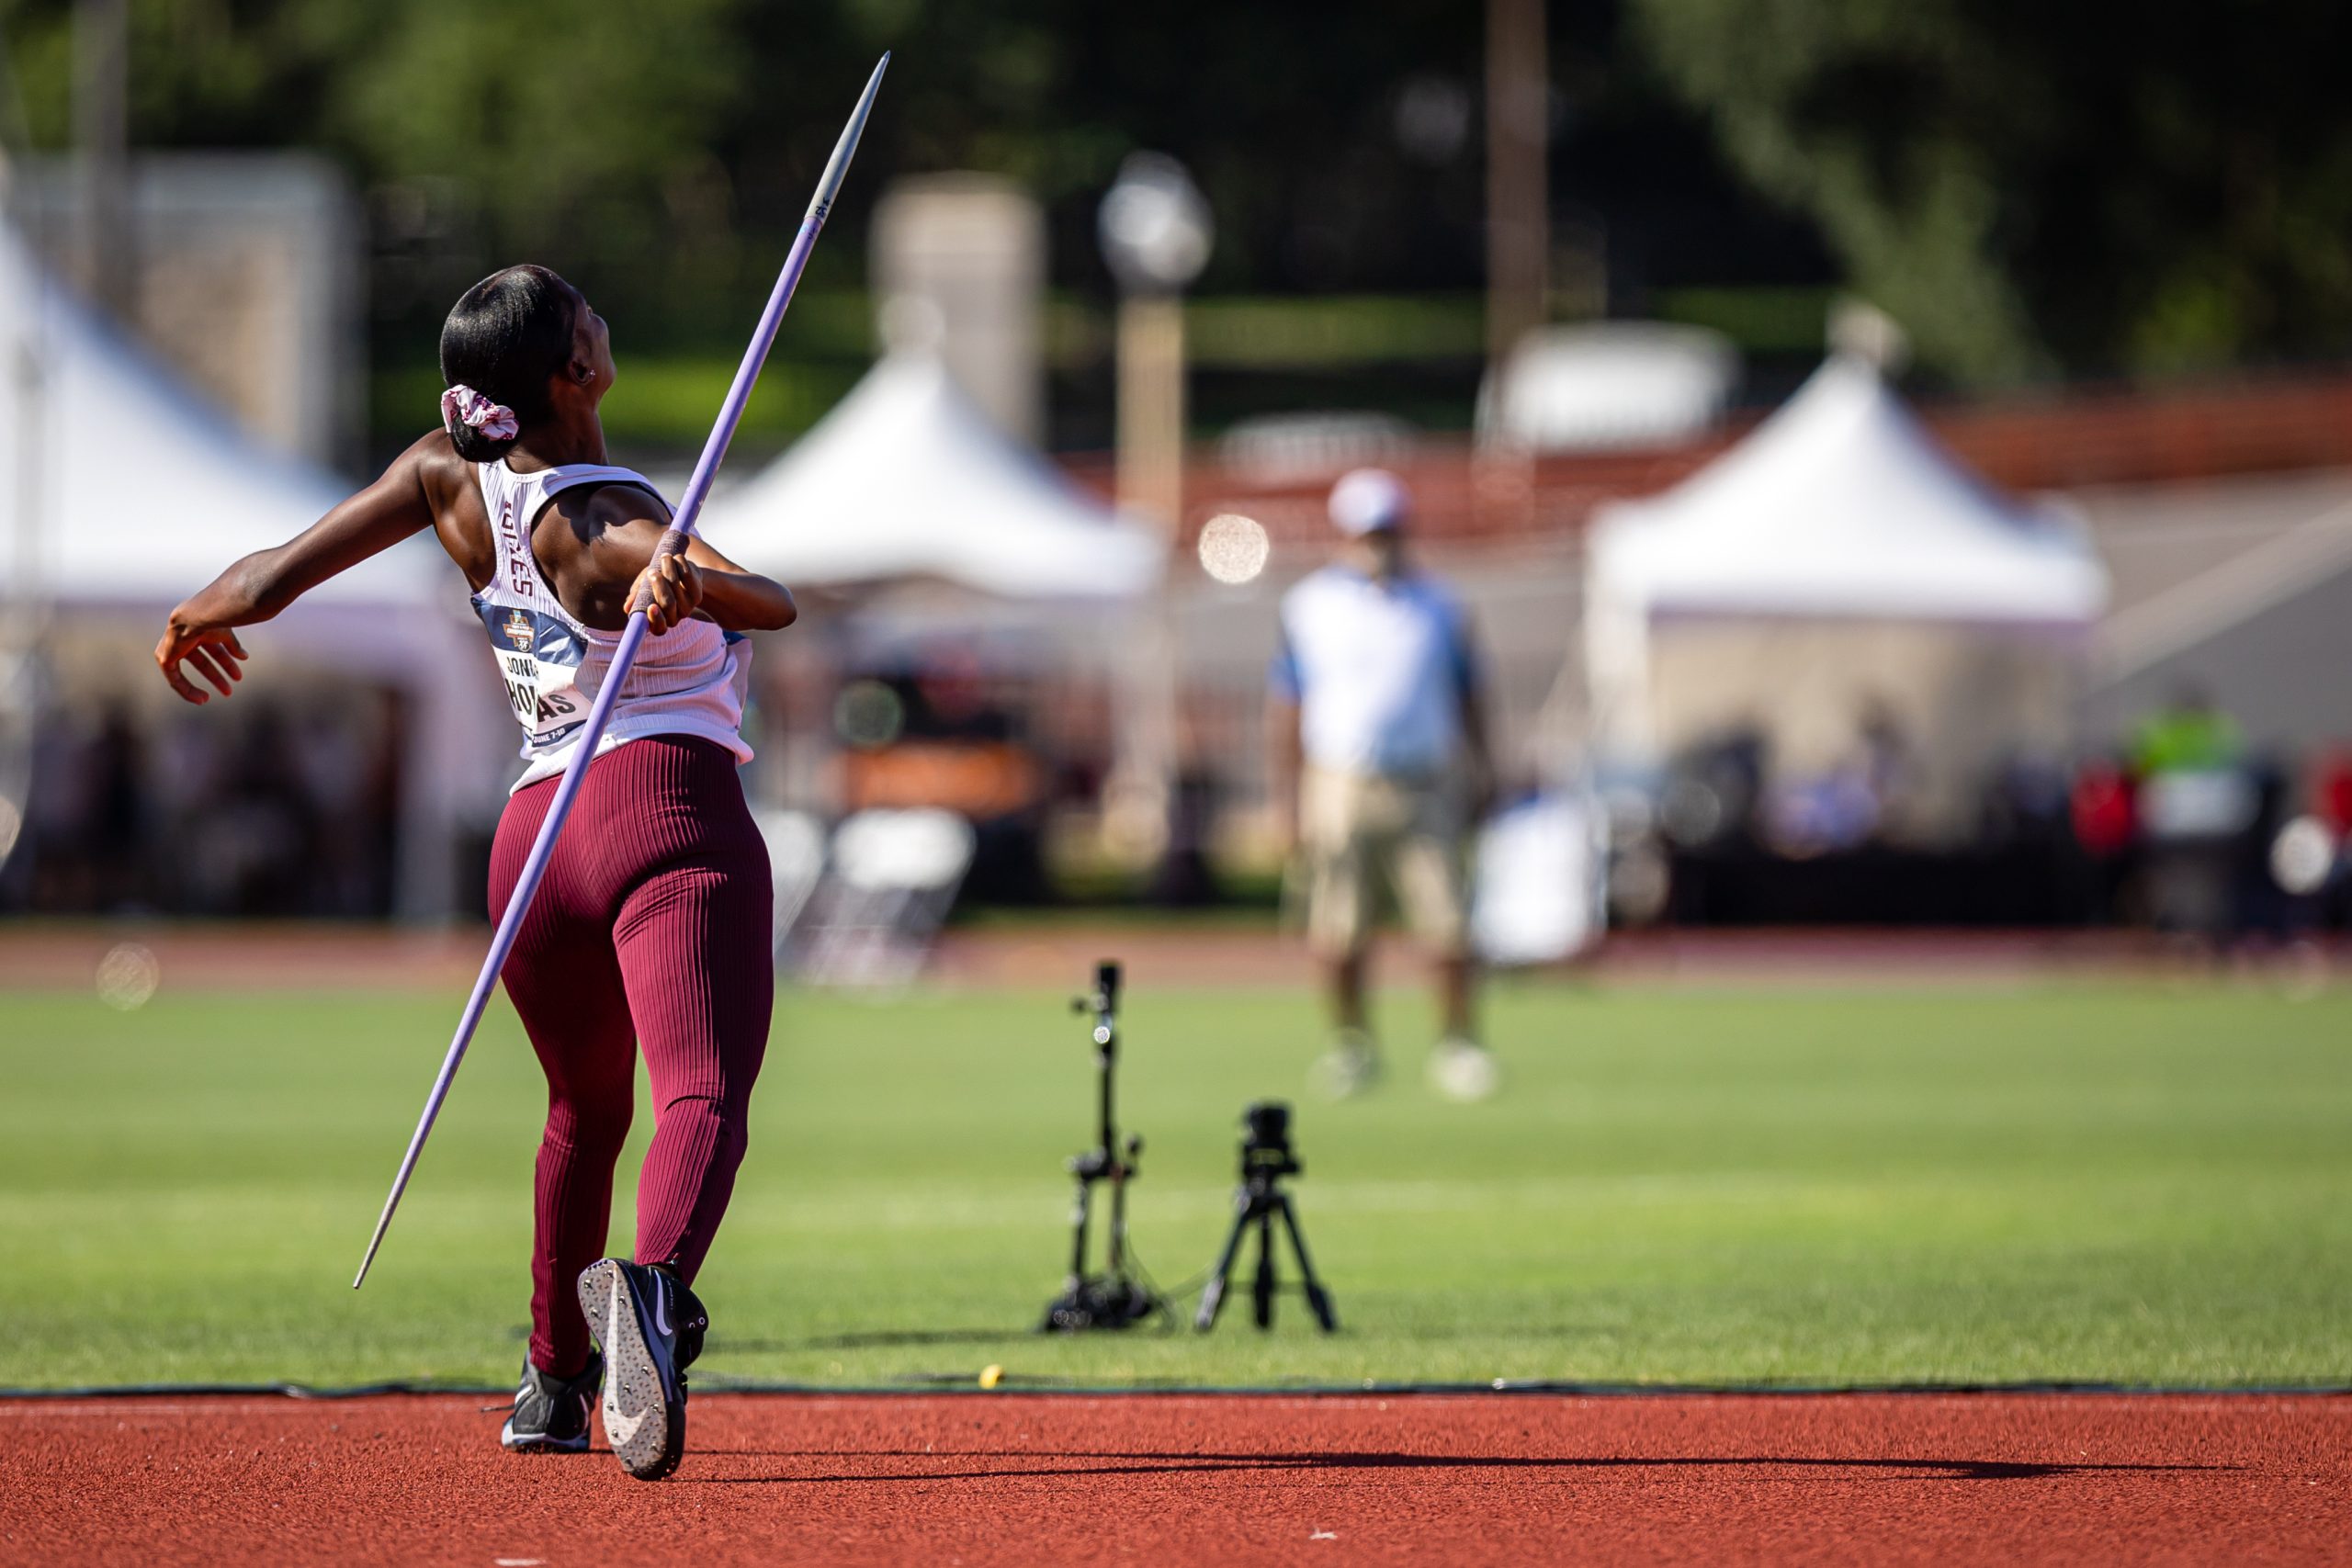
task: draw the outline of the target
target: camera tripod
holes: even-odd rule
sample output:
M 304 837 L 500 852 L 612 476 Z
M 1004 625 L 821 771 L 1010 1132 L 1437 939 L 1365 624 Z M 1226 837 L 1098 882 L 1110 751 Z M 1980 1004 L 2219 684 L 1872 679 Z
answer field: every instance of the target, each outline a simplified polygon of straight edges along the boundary
M 1278 1184 L 1281 1178 L 1303 1173 L 1287 1139 L 1291 1109 L 1283 1102 L 1262 1101 L 1251 1104 L 1244 1112 L 1245 1136 L 1240 1145 L 1241 1182 L 1236 1192 L 1234 1223 L 1204 1290 L 1193 1323 L 1202 1333 L 1214 1327 L 1229 1283 L 1232 1268 L 1250 1232 L 1255 1228 L 1260 1256 L 1251 1286 L 1254 1322 L 1261 1330 L 1271 1328 L 1277 1289 L 1275 1222 L 1280 1221 L 1300 1269 L 1305 1295 L 1322 1332 L 1336 1331 L 1336 1316 L 1331 1299 L 1315 1272 L 1290 1199 Z
M 1093 1328 L 1124 1328 L 1168 1311 L 1167 1303 L 1130 1269 L 1125 1208 L 1126 1183 L 1137 1175 L 1143 1139 L 1131 1134 L 1122 1145 L 1114 1121 L 1114 1077 L 1117 1052 L 1116 1016 L 1122 971 L 1115 961 L 1098 963 L 1092 993 L 1073 1000 L 1073 1011 L 1094 1013 L 1091 1033 L 1098 1072 L 1098 1139 L 1094 1147 L 1070 1158 L 1066 1165 L 1077 1181 L 1070 1269 L 1061 1294 L 1047 1304 L 1040 1331 L 1075 1332 Z M 1095 1276 L 1087 1269 L 1093 1188 L 1098 1181 L 1110 1184 L 1110 1203 L 1104 1272 Z

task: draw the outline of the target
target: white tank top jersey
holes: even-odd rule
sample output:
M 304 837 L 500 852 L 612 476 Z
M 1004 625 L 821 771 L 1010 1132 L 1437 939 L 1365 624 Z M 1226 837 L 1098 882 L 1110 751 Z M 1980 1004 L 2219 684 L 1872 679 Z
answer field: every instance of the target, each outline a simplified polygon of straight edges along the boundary
M 525 734 L 520 754 L 528 765 L 512 788 L 517 790 L 564 771 L 621 637 L 588 627 L 567 612 L 539 570 L 530 542 L 534 526 L 555 494 L 582 485 L 621 483 L 659 493 L 643 476 L 624 468 L 582 464 L 517 474 L 503 461 L 476 466 L 497 554 L 495 576 L 471 601 L 490 639 L 513 710 Z M 599 755 L 632 739 L 656 735 L 696 736 L 729 747 L 741 762 L 752 755 L 740 735 L 751 650 L 742 637 L 698 616 L 644 640 L 627 676 L 597 750 Z

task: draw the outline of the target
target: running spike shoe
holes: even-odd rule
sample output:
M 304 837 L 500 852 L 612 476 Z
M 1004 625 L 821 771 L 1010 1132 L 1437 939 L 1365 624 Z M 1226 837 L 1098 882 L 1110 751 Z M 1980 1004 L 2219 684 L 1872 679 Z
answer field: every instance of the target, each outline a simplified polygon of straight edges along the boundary
M 697 1353 L 707 1321 L 697 1302 L 662 1269 L 608 1258 L 588 1266 L 578 1280 L 579 1302 L 606 1366 L 601 1410 L 606 1437 L 623 1469 L 639 1480 L 660 1480 L 675 1471 L 684 1449 L 686 1389 L 683 1366 Z
M 1372 1089 L 1381 1076 L 1382 1063 L 1372 1036 L 1362 1029 L 1343 1028 L 1334 1032 L 1329 1050 L 1316 1063 L 1314 1075 L 1320 1089 L 1329 1098 L 1340 1100 L 1354 1098 Z
M 604 1369 L 602 1359 L 592 1354 L 584 1370 L 571 1379 L 559 1379 L 540 1371 L 526 1359 L 514 1405 L 501 1433 L 501 1446 L 514 1452 L 584 1452 L 591 1444 L 591 1409 L 595 1404 Z
M 1491 1099 L 1500 1086 L 1500 1069 L 1491 1052 L 1471 1040 L 1451 1037 L 1440 1043 L 1430 1056 L 1427 1070 L 1431 1086 L 1445 1098 L 1464 1103 Z

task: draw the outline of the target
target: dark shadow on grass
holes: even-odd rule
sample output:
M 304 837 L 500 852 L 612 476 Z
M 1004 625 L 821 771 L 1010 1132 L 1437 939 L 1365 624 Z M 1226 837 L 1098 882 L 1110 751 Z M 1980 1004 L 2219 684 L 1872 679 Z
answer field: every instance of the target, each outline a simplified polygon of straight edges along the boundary
M 1838 1458 L 1760 1455 L 1689 1457 L 1489 1457 L 1371 1452 L 1276 1454 L 1206 1454 L 1091 1452 L 1037 1456 L 1043 1462 L 1032 1468 L 1003 1468 L 1001 1462 L 1019 1456 L 995 1451 L 697 1450 L 701 1457 L 975 1460 L 999 1461 L 998 1468 L 857 1473 L 684 1478 L 704 1484 L 797 1484 L 1130 1476 L 1204 1472 L 1497 1470 L 1578 1472 L 1657 1468 L 1850 1470 L 1883 1472 L 1887 1480 L 2016 1481 L 2057 1478 L 2084 1474 L 2231 1471 L 2238 1466 L 2149 1463 L 2052 1463 L 1966 1459 Z
M 1035 1341 L 1042 1337 L 1035 1323 L 1023 1326 L 862 1331 L 802 1338 L 711 1338 L 709 1348 L 712 1354 L 763 1354 L 981 1345 Z M 1434 1325 L 1391 1330 L 1394 1337 L 1416 1343 L 1449 1343 L 1470 1339 L 1510 1341 L 1540 1337 L 1573 1337 L 1613 1330 L 1621 1325 L 1503 1325 L 1482 1323 L 1459 1327 Z M 1190 1293 L 1177 1302 L 1181 1320 L 1192 1301 Z M 527 1339 L 529 1329 L 518 1329 L 512 1337 Z

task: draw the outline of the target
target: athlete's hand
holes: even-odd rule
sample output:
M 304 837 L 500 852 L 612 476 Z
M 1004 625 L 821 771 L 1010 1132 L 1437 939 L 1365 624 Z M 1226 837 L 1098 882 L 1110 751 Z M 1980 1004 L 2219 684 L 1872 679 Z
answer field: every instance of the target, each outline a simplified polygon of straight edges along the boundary
M 232 627 L 188 624 L 175 612 L 154 652 L 155 660 L 168 684 L 186 701 L 199 705 L 210 700 L 210 694 L 194 684 L 181 670 L 184 662 L 225 697 L 232 694 L 234 682 L 242 679 L 241 661 L 249 658 Z
M 650 635 L 660 635 L 695 614 L 703 598 L 703 572 L 682 553 L 672 555 L 658 554 L 632 587 L 627 611 L 632 615 L 642 608 L 648 615 Z

